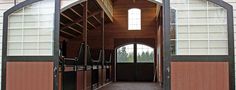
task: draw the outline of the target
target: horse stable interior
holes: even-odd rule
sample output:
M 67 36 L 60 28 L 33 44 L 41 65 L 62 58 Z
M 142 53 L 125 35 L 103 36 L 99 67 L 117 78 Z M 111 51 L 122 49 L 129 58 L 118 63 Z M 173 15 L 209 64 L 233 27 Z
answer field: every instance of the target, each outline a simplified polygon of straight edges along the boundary
M 130 0 L 0 0 L 0 29 L 3 30 L 2 37 L 2 74 L 1 89 L 4 90 L 234 90 L 235 88 L 234 37 L 234 11 L 233 7 L 236 7 L 236 1 L 232 0 Z

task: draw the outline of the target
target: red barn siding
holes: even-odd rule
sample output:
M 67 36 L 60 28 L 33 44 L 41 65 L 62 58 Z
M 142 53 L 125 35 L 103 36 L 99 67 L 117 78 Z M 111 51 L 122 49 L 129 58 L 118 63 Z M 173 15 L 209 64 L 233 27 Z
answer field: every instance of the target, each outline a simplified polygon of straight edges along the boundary
M 83 90 L 84 86 L 84 71 L 77 71 L 77 90 Z
M 171 62 L 171 90 L 229 90 L 229 77 L 228 62 Z
M 6 90 L 53 90 L 53 62 L 7 62 L 6 79 Z

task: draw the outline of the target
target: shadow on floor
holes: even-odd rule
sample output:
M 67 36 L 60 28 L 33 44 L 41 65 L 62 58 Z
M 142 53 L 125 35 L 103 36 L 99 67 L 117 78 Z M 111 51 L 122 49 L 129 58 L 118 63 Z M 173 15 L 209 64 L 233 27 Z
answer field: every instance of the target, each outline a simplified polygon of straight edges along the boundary
M 162 90 L 160 86 L 156 83 L 150 82 L 114 82 L 116 83 L 112 83 L 103 87 L 97 90 Z

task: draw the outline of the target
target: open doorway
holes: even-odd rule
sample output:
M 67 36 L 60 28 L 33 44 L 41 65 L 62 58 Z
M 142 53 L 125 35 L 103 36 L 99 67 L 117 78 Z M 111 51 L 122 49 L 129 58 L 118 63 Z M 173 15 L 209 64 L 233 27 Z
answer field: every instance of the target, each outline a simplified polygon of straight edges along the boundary
M 154 68 L 154 49 L 151 47 L 143 44 L 139 44 L 135 43 L 136 44 L 130 44 L 122 46 L 116 49 L 116 58 L 117 62 L 116 64 L 117 68 L 116 69 L 117 81 L 153 81 L 154 73 L 153 74 Z

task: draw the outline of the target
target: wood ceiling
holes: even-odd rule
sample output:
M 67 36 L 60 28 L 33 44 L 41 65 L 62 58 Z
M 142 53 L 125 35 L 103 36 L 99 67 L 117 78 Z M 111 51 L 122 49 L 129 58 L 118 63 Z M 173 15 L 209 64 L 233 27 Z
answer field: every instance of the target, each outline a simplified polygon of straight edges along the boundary
M 82 17 L 83 13 L 83 9 L 84 5 L 82 3 L 77 5 L 76 5 L 62 12 L 61 11 L 60 20 L 60 35 L 63 37 L 70 39 L 74 38 L 78 38 L 83 32 L 83 19 Z M 87 10 L 88 15 L 87 22 L 88 20 L 88 25 L 87 29 L 90 30 L 94 30 L 102 24 L 101 20 L 102 20 L 101 16 L 102 10 L 100 6 L 99 5 L 96 0 L 88 0 L 88 12 Z M 110 19 L 105 14 L 105 23 L 111 23 Z

